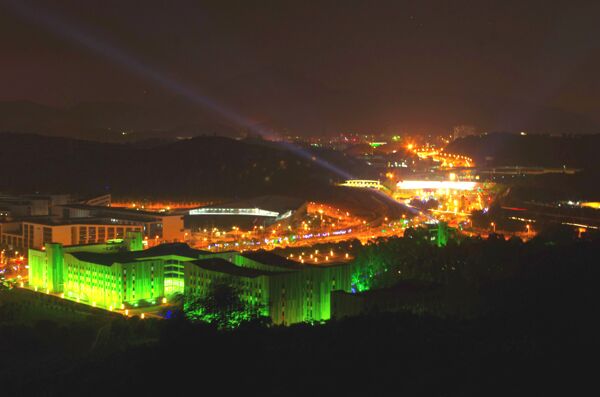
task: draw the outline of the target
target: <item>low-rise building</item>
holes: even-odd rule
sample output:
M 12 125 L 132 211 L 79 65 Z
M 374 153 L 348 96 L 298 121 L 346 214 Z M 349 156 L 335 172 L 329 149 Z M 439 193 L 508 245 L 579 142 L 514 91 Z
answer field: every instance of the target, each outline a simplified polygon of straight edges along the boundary
M 99 206 L 84 204 L 68 204 L 57 206 L 53 210 L 53 215 L 65 219 L 70 220 L 92 218 L 101 218 L 125 224 L 141 225 L 144 236 L 150 239 L 155 239 L 166 242 L 179 242 L 184 240 L 184 229 L 183 216 L 179 214 L 160 212 L 154 212 L 128 208 L 104 206 Z
M 36 196 L 34 200 L 17 202 L 24 203 L 22 208 L 15 204 L 7 209 L 1 211 L 0 220 L 0 245 L 5 248 L 27 252 L 29 248 L 42 248 L 47 241 L 68 245 L 101 243 L 109 240 L 123 238 L 131 231 L 139 231 L 152 243 L 183 241 L 185 236 L 183 221 L 183 216 L 178 214 L 142 211 L 124 208 L 115 208 L 104 205 L 93 205 L 82 203 L 68 203 L 66 196 L 59 196 L 43 199 Z M 110 195 L 87 200 L 87 202 L 100 203 L 110 202 Z M 47 205 L 43 209 L 33 210 L 32 203 L 42 201 Z
M 0 227 L 0 243 L 11 249 L 27 251 L 30 247 L 41 249 L 46 243 L 53 242 L 65 245 L 89 244 L 100 243 L 115 239 L 123 239 L 129 231 L 143 231 L 144 224 L 140 223 L 124 223 L 114 219 L 89 218 L 66 220 L 58 220 L 46 217 L 39 218 L 27 218 L 17 222 L 4 223 Z
M 212 284 L 219 281 L 225 281 L 237 287 L 241 294 L 241 299 L 250 305 L 259 305 L 277 325 L 328 320 L 331 316 L 330 299 L 332 291 L 338 290 L 351 291 L 352 264 L 306 265 L 291 261 L 269 252 L 261 251 L 248 253 L 230 252 L 213 253 L 190 248 L 187 244 L 169 243 L 142 250 L 141 233 L 131 233 L 122 241 L 113 241 L 94 245 L 70 246 L 47 242 L 43 249 L 29 249 L 29 286 L 35 289 L 63 295 L 66 298 L 109 309 L 155 303 L 178 294 L 201 297 L 208 293 Z

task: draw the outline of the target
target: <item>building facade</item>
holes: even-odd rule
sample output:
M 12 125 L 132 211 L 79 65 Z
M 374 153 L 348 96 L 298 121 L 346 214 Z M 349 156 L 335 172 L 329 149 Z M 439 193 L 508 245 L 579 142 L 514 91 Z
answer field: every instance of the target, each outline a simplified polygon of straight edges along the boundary
M 0 242 L 3 246 L 26 251 L 30 248 L 36 248 L 40 249 L 50 242 L 55 242 L 64 245 L 92 244 L 101 243 L 115 239 L 124 239 L 128 232 L 143 231 L 143 224 L 124 224 L 117 221 L 113 222 L 107 221 L 84 219 L 73 221 L 53 221 L 49 219 L 42 219 L 7 223 L 0 225 Z
M 182 215 L 169 212 L 153 212 L 127 208 L 114 208 L 110 206 L 111 196 L 108 194 L 76 201 L 71 195 L 38 195 L 0 196 L 0 247 L 26 252 L 30 248 L 40 249 L 48 242 L 56 242 L 65 245 L 90 244 L 101 243 L 114 239 L 122 239 L 130 231 L 140 231 L 152 243 L 184 241 L 185 235 L 183 219 Z

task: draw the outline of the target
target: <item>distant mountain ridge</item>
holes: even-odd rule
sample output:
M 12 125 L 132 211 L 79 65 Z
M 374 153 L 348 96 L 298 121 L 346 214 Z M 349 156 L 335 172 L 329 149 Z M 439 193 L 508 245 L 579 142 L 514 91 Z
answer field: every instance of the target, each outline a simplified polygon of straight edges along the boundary
M 225 136 L 240 136 L 240 131 L 209 114 L 184 107 L 166 110 L 156 107 L 134 105 L 118 102 L 85 102 L 66 108 L 57 108 L 26 101 L 13 101 L 11 102 L 0 102 L 0 132 L 12 132 L 76 138 L 107 142 L 125 142 L 134 140 L 154 138 L 174 139 L 182 135 L 187 137 L 203 134 L 215 134 Z
M 286 96 L 287 91 L 278 86 L 278 79 L 271 82 L 265 78 L 264 89 L 259 91 L 253 90 L 241 78 L 219 88 L 220 95 L 231 99 L 226 103 L 240 115 L 259 125 L 284 134 L 305 135 L 337 134 L 341 132 L 390 133 L 449 133 L 453 126 L 463 124 L 474 125 L 478 131 L 502 131 L 538 133 L 559 133 L 591 134 L 600 132 L 599 124 L 583 115 L 551 107 L 541 107 L 518 101 L 484 96 L 458 100 L 451 94 L 444 95 L 422 92 L 383 92 L 373 97 L 363 97 L 357 92 L 330 92 L 321 87 L 299 85 L 291 90 L 294 95 Z M 203 108 L 173 98 L 161 105 L 136 105 L 120 102 L 85 102 L 64 108 L 57 108 L 26 101 L 0 102 L 0 131 L 72 137 L 107 142 L 125 142 L 153 138 L 172 139 L 201 135 L 244 136 L 249 128 L 221 118 Z

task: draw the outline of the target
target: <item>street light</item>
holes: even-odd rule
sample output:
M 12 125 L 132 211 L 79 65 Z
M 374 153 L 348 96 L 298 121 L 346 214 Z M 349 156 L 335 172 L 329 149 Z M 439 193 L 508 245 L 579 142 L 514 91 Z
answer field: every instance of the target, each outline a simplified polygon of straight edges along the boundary
M 493 229 L 494 234 L 496 231 L 496 224 L 493 222 L 491 222 L 490 225 Z

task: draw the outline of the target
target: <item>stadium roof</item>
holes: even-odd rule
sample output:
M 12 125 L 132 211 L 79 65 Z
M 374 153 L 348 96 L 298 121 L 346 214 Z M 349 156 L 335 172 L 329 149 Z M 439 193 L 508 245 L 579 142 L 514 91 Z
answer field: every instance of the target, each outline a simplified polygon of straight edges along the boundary
M 291 210 L 292 211 L 296 210 L 302 206 L 305 202 L 304 200 L 292 197 L 271 195 L 267 195 L 249 199 L 215 204 L 200 208 L 214 209 L 221 208 L 243 209 L 258 208 L 267 211 L 276 212 L 281 214 Z

